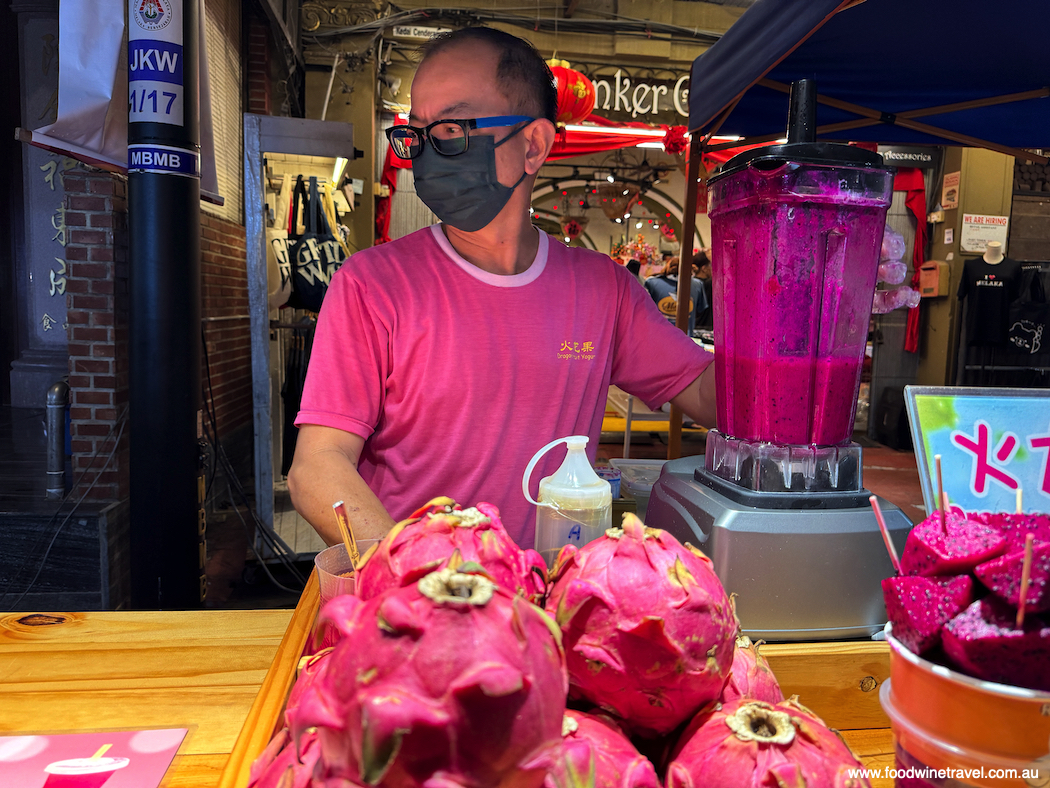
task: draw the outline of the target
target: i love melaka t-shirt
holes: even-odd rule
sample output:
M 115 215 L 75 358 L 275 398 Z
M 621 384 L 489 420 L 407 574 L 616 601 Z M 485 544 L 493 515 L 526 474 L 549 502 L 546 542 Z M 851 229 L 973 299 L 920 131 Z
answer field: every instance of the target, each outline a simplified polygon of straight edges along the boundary
M 537 257 L 524 273 L 505 277 L 483 271 L 458 256 L 438 225 L 356 254 L 335 273 L 321 309 L 297 425 L 316 424 L 344 430 L 367 439 L 358 470 L 396 521 L 435 496 L 447 494 L 466 507 L 485 500 L 498 506 L 509 533 L 525 548 L 533 545 L 535 512 L 522 495 L 521 478 L 532 455 L 555 438 L 578 434 L 590 436 L 588 453 L 594 460 L 610 383 L 636 395 L 655 409 L 687 387 L 714 359 L 663 317 L 646 291 L 626 269 L 597 252 L 564 246 L 541 232 Z M 531 488 L 535 498 L 540 478 L 555 472 L 565 452 L 558 449 L 537 467 Z
M 1009 306 L 1018 297 L 1021 273 L 1021 266 L 1018 261 L 1005 257 L 997 264 L 989 264 L 981 258 L 966 259 L 958 293 L 959 300 L 966 299 L 967 325 L 968 345 L 1002 345 L 1006 343 L 1009 330 Z

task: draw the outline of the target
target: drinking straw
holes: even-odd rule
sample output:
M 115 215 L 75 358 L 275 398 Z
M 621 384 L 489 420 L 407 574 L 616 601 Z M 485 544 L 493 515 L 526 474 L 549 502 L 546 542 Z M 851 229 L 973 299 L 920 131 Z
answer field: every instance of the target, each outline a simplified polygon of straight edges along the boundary
M 946 521 L 946 509 L 944 501 L 943 481 L 941 463 L 941 454 L 935 455 L 936 476 L 938 495 L 938 505 L 940 512 L 942 531 L 947 536 Z
M 90 760 L 96 760 L 101 759 L 106 752 L 114 745 L 111 744 L 106 744 L 101 747 L 91 756 Z
M 869 499 L 875 515 L 894 569 L 898 576 L 900 573 L 900 562 L 894 545 L 892 541 L 880 507 L 877 500 L 877 496 L 872 495 Z
M 348 554 L 355 568 L 360 559 L 360 556 L 345 507 L 344 501 L 337 501 L 333 506 L 342 540 L 346 548 Z
M 1033 556 L 1033 549 L 1034 535 L 1031 533 L 1026 534 L 1018 608 L 1016 619 L 1016 628 L 1021 629 L 1023 626 L 1025 611 L 1026 601 L 1030 580 L 1031 567 Z
M 1019 485 L 1016 491 L 1016 514 L 1023 514 L 1023 493 L 1022 489 Z

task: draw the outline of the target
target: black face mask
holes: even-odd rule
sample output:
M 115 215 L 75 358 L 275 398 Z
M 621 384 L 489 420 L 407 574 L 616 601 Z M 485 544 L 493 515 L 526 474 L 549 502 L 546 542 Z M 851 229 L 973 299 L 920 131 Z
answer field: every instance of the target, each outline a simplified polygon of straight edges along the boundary
M 523 125 L 496 144 L 492 135 L 471 136 L 466 152 L 455 156 L 444 156 L 435 152 L 431 146 L 426 146 L 412 162 L 416 193 L 441 221 L 464 232 L 474 232 L 487 226 L 507 204 L 513 192 L 526 176 L 525 171 L 513 186 L 508 187 L 498 181 L 496 168 L 495 149 L 522 131 Z

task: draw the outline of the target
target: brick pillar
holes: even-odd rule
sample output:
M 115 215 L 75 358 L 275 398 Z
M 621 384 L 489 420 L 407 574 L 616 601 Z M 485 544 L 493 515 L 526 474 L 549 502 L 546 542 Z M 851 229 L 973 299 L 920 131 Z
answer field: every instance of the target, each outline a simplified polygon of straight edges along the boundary
M 270 49 L 269 31 L 265 23 L 254 16 L 250 19 L 247 40 L 247 67 L 246 71 L 248 90 L 247 111 L 251 113 L 271 115 L 269 48 Z
M 78 172 L 65 177 L 68 239 L 65 250 L 68 267 L 66 286 L 69 351 L 69 381 L 71 396 L 71 436 L 74 476 L 86 471 L 80 490 L 96 481 L 87 499 L 102 502 L 126 499 L 129 493 L 127 428 L 105 473 L 98 475 L 112 449 L 128 399 L 128 291 L 126 179 L 107 172 Z

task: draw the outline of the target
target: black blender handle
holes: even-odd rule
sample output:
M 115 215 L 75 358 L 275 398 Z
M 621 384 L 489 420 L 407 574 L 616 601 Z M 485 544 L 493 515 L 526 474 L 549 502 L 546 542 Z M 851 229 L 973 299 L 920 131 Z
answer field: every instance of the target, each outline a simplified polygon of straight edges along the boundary
M 792 82 L 789 98 L 789 115 L 787 131 L 787 140 L 789 144 L 796 143 L 813 143 L 816 139 L 816 102 L 817 92 L 814 79 L 805 79 Z

